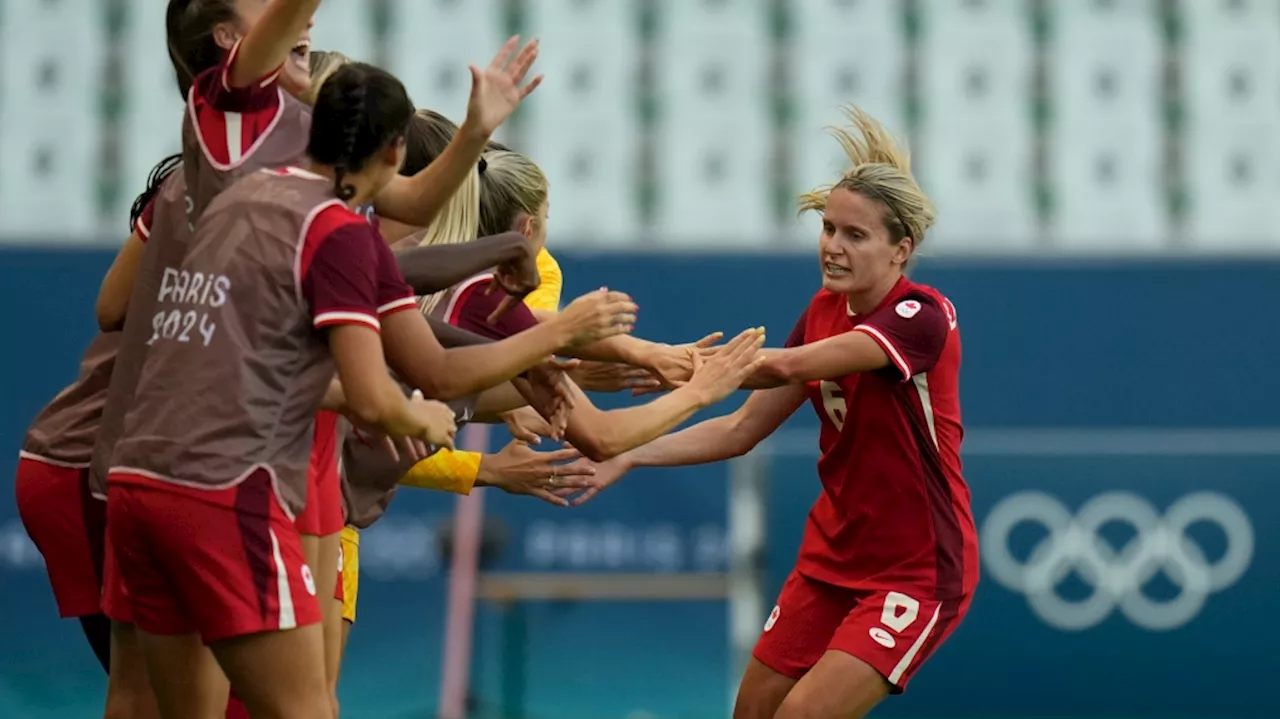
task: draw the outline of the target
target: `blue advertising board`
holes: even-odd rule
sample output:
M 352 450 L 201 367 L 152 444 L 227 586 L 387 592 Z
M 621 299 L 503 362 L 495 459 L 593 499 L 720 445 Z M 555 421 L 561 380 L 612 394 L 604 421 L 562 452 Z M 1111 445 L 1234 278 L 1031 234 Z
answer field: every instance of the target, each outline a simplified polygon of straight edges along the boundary
M 875 716 L 990 719 L 1040 716 L 1238 719 L 1280 716 L 1280 702 L 1265 680 L 1280 673 L 1280 633 L 1272 618 L 1280 612 L 1280 441 L 1273 409 L 1280 398 L 1280 337 L 1265 319 L 1280 300 L 1278 263 L 953 263 L 925 260 L 917 277 L 944 290 L 957 307 L 964 340 L 965 467 L 983 540 L 983 578 L 969 616 L 902 697 L 888 700 Z M 522 716 L 588 719 L 641 716 L 699 719 L 726 716 L 733 685 L 726 607 L 717 602 L 547 602 L 511 607 L 483 606 L 478 613 L 472 674 L 478 716 L 499 716 L 517 693 Z M 486 511 L 502 523 L 504 540 L 491 568 L 535 572 L 720 572 L 727 566 L 727 467 L 639 471 L 582 509 L 564 510 L 489 491 Z M 453 510 L 452 497 L 407 490 L 363 540 L 361 606 L 341 685 L 344 718 L 428 717 L 437 703 L 447 567 L 438 550 L 438 531 Z M 566 296 L 605 284 L 633 293 L 641 305 L 640 335 L 666 341 L 690 341 L 708 332 L 766 325 L 773 345 L 780 344 L 817 284 L 809 257 L 736 257 L 681 255 L 563 255 Z M 0 462 L 0 476 L 11 477 L 22 433 L 31 417 L 70 377 L 92 330 L 91 301 L 110 257 L 102 252 L 0 251 L 0 298 L 11 313 L 2 369 L 0 435 L 14 451 Z M 39 559 L 18 524 L 9 488 L 0 498 L 0 597 L 6 619 L 0 630 L 0 717 L 89 716 L 99 711 L 104 682 L 74 624 L 57 621 Z M 811 449 L 815 424 L 806 407 L 785 429 L 790 440 L 768 462 L 768 606 L 794 558 L 806 512 L 818 490 Z M 596 397 L 603 407 L 624 405 L 628 398 Z M 736 396 L 711 413 L 727 412 L 743 399 Z

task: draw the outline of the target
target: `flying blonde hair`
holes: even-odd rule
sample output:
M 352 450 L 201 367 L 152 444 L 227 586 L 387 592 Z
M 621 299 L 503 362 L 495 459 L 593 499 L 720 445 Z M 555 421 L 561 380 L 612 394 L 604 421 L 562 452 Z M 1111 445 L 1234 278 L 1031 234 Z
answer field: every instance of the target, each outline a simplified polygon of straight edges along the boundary
M 843 109 L 851 127 L 827 127 L 828 131 L 840 144 L 851 164 L 836 183 L 820 187 L 801 195 L 798 202 L 800 212 L 812 211 L 825 212 L 830 191 L 841 189 L 881 202 L 889 209 L 884 220 L 894 245 L 906 237 L 913 239 L 913 250 L 924 242 L 926 231 L 936 222 L 936 210 L 911 173 L 909 153 L 905 145 L 900 145 L 880 123 L 861 109 L 851 105 Z

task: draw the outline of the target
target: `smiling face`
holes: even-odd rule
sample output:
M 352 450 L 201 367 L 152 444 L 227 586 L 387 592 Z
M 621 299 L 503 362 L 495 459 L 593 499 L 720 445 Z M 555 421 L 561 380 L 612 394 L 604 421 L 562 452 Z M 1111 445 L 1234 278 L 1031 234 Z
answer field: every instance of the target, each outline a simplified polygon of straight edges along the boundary
M 913 240 L 908 237 L 897 240 L 888 227 L 891 211 L 884 203 L 842 188 L 830 191 L 822 218 L 822 230 L 819 241 L 819 258 L 823 276 L 823 287 L 829 291 L 851 296 L 888 290 L 900 277 L 913 248 Z

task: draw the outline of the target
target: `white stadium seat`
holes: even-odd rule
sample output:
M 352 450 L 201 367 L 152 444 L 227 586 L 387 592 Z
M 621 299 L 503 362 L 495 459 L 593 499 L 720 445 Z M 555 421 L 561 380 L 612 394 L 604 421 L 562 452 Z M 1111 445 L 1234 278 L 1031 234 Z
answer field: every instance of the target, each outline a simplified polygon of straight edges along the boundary
M 1159 21 L 1152 0 L 1111 0 L 1107 2 L 1056 1 L 1052 6 L 1056 35 L 1048 61 L 1054 120 L 1048 149 L 1052 191 L 1056 200 L 1051 238 L 1062 251 L 1158 250 L 1169 241 L 1171 231 L 1165 206 L 1162 179 L 1162 55 Z
M 23 240 L 86 242 L 95 239 L 102 229 L 97 200 L 101 171 L 103 121 L 100 106 L 103 71 L 101 64 L 90 59 L 103 56 L 103 36 L 100 4 L 94 0 L 62 0 L 58 2 L 7 2 L 0 28 L 0 166 L 0 212 L 7 236 Z
M 1018 0 L 931 0 L 924 4 L 924 36 L 920 42 L 923 122 L 916 151 L 916 168 L 922 183 L 938 207 L 940 218 L 930 243 L 937 252 L 954 252 L 1029 249 L 1039 241 L 1033 201 L 1033 132 L 1029 98 L 1032 59 L 1025 3 Z
M 143 190 L 150 171 L 162 158 L 182 150 L 180 131 L 184 105 L 168 53 L 165 35 L 164 12 L 168 0 L 132 0 L 128 25 L 123 31 L 125 111 L 121 119 L 120 177 L 122 185 L 115 207 L 110 208 L 108 230 L 123 230 L 134 198 Z
M 547 78 L 527 103 L 522 117 L 519 150 L 528 153 L 544 170 L 552 187 L 549 232 L 556 247 L 572 244 L 623 246 L 636 242 L 640 234 L 637 192 L 640 127 L 636 109 L 639 66 L 639 37 L 632 7 L 612 0 L 543 0 L 526 6 L 525 33 L 540 40 L 540 56 L 535 71 Z
M 788 78 L 796 111 L 789 144 L 793 159 L 789 197 L 833 181 L 849 165 L 846 156 L 825 128 L 846 123 L 840 108 L 851 103 L 868 112 L 898 136 L 904 134 L 905 39 L 901 30 L 903 9 L 899 0 L 799 0 L 792 4 L 793 29 Z M 792 218 L 788 211 L 787 242 L 807 246 L 813 242 L 819 227 L 815 218 Z
M 656 234 L 659 242 L 674 247 L 773 244 L 778 227 L 773 210 L 773 163 L 774 143 L 770 111 L 768 2 L 764 0 L 665 0 L 654 49 L 656 68 L 656 96 L 660 105 L 657 144 L 657 207 Z
M 1280 235 L 1280 145 L 1275 138 L 1280 121 L 1280 3 L 1275 0 L 1237 0 L 1233 2 L 1183 2 L 1185 41 L 1183 77 L 1187 110 L 1184 155 L 1184 171 L 1190 203 L 1187 230 L 1189 242 L 1196 248 L 1232 252 L 1276 247 Z

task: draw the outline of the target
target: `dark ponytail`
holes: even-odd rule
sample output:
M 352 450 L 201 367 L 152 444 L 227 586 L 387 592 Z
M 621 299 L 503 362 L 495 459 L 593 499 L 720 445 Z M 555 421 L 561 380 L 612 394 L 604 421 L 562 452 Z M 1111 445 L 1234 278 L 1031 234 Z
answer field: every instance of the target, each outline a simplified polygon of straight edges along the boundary
M 217 44 L 214 34 L 215 28 L 220 24 L 237 22 L 238 18 L 233 0 L 169 0 L 166 12 L 166 30 L 168 50 L 180 90 L 185 99 L 196 76 L 209 69 L 220 65 L 227 51 Z
M 372 157 L 397 139 L 404 137 L 413 114 L 413 107 L 402 84 L 387 72 L 364 63 L 351 63 L 337 70 L 323 85 L 317 94 L 307 154 L 316 162 L 335 169 L 335 193 L 340 199 L 348 200 L 355 195 L 355 187 L 342 182 L 348 174 L 360 172 Z
M 173 154 L 160 161 L 151 171 L 148 178 L 145 190 L 135 198 L 130 211 L 130 229 L 134 228 L 148 204 L 155 198 L 166 178 L 180 166 L 182 159 L 182 154 Z

